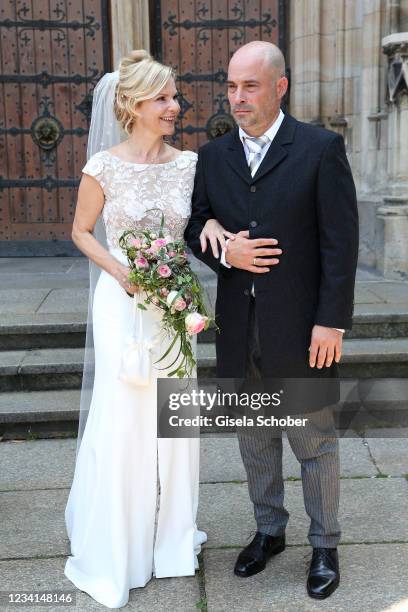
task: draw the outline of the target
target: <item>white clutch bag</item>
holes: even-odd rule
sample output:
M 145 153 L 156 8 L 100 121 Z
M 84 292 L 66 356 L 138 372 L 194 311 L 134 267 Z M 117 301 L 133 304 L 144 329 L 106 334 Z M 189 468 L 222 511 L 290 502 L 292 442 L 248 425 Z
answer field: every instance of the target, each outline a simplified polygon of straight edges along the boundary
M 155 344 L 154 338 L 144 337 L 143 328 L 143 313 L 141 309 L 137 307 L 137 299 L 135 294 L 133 298 L 134 304 L 134 316 L 132 333 L 125 341 L 125 345 L 123 350 L 119 372 L 119 379 L 123 382 L 136 387 L 149 385 L 151 379 L 152 359 L 152 350 Z M 138 319 L 138 330 L 136 333 L 136 319 Z

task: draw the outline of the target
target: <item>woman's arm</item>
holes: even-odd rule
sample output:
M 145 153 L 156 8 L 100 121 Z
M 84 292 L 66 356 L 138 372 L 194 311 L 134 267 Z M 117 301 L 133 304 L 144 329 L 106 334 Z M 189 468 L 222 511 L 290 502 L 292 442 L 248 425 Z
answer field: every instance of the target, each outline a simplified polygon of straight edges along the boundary
M 138 288 L 134 285 L 130 285 L 127 280 L 129 272 L 129 268 L 121 263 L 100 244 L 92 234 L 95 225 L 104 205 L 104 194 L 100 185 L 96 179 L 89 175 L 83 174 L 79 187 L 77 204 L 73 223 L 72 236 L 72 240 L 81 252 L 83 253 L 97 265 L 115 278 L 125 291 L 133 294 L 137 292 Z

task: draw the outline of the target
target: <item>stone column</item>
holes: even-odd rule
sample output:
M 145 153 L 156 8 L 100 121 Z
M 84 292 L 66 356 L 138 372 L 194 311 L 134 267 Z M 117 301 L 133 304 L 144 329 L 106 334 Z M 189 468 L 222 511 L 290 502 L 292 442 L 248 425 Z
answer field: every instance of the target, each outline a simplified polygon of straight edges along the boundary
M 346 13 L 347 5 L 343 0 L 337 2 L 335 8 L 336 19 L 335 20 L 336 25 L 335 38 L 335 64 L 334 68 L 335 84 L 335 114 L 329 117 L 329 124 L 332 129 L 341 133 L 345 140 L 347 146 L 346 130 L 348 122 L 345 116 L 344 84 L 346 65 L 345 66 L 347 48 L 345 44 L 346 30 Z
M 321 43 L 320 30 L 321 0 L 294 0 L 290 5 L 289 61 L 291 68 L 291 78 L 290 111 L 297 119 L 314 123 L 318 125 L 322 124 L 320 107 L 321 103 L 320 78 L 321 63 L 320 50 Z
M 113 67 L 117 67 L 119 59 L 134 49 L 143 49 L 150 50 L 149 6 L 149 0 L 110 0 L 111 30 L 111 39 Z
M 389 100 L 388 163 L 387 167 L 388 177 L 388 193 L 383 199 L 383 205 L 377 210 L 377 229 L 380 240 L 378 242 L 382 248 L 379 252 L 377 266 L 384 275 L 389 278 L 408 278 L 408 120 L 408 32 L 392 33 L 382 39 L 383 52 L 388 56 L 388 94 Z
M 408 275 L 408 196 L 386 196 L 384 199 L 384 205 L 379 207 L 377 211 L 378 228 L 377 229 L 379 242 L 383 246 L 379 251 L 377 259 L 377 268 L 386 278 L 399 279 L 407 279 Z
M 361 101 L 361 140 L 364 153 L 361 158 L 361 184 L 362 192 L 372 193 L 376 188 L 379 182 L 378 152 L 379 146 L 376 124 L 378 114 L 380 110 L 379 89 L 380 84 L 379 77 L 381 29 L 381 0 L 373 0 L 364 4 L 364 8 L 361 55 L 362 69 L 361 80 L 362 84 Z
M 383 203 L 382 199 L 386 186 L 386 158 L 387 152 L 386 145 L 387 113 L 383 113 L 380 105 L 385 104 L 384 94 L 380 92 L 382 85 L 380 78 L 383 62 L 381 51 L 382 20 L 386 17 L 382 14 L 382 4 L 380 0 L 365 0 L 362 5 L 361 39 L 359 60 L 361 65 L 360 82 L 360 101 L 359 116 L 356 123 L 359 133 L 357 146 L 359 150 L 357 168 L 359 179 L 360 244 L 359 259 L 361 263 L 371 266 L 377 266 L 378 253 L 382 248 L 380 235 L 378 234 L 376 216 L 378 207 Z
M 392 186 L 393 195 L 405 194 L 408 190 L 408 32 L 399 32 L 385 37 L 382 41 L 383 50 L 388 58 L 388 87 L 389 109 L 389 140 L 388 147 L 390 151 L 387 168 L 389 180 Z

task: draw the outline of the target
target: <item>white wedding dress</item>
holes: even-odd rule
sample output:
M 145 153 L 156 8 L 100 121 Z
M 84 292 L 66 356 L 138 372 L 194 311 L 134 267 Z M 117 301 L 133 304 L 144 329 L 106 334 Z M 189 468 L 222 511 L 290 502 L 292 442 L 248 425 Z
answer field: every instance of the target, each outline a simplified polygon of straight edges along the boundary
M 157 371 L 154 366 L 152 380 L 147 387 L 135 387 L 121 381 L 118 376 L 125 339 L 129 336 L 134 321 L 133 302 L 113 277 L 102 271 L 96 286 L 93 304 L 93 328 L 95 352 L 95 378 L 90 410 L 77 458 L 73 482 L 65 512 L 66 527 L 71 544 L 71 554 L 66 562 L 65 575 L 79 588 L 107 607 L 120 608 L 128 602 L 130 589 L 144 586 L 155 574 L 156 578 L 193 575 L 198 565 L 197 556 L 207 535 L 196 527 L 199 477 L 199 439 L 157 439 L 156 376 L 166 376 L 166 371 Z M 159 227 L 161 213 L 145 211 L 157 207 L 164 213 L 166 233 L 181 239 L 191 211 L 191 198 L 197 155 L 189 151 L 181 152 L 175 160 L 161 164 L 139 164 L 123 161 L 107 151 L 101 151 L 90 158 L 83 171 L 97 179 L 105 194 L 103 217 L 110 252 L 125 264 L 127 260 L 119 249 L 118 240 L 123 231 L 135 227 L 139 229 Z M 161 311 L 153 305 L 143 312 L 144 332 L 148 337 L 160 331 Z M 153 349 L 153 362 L 162 355 L 167 345 L 159 344 Z

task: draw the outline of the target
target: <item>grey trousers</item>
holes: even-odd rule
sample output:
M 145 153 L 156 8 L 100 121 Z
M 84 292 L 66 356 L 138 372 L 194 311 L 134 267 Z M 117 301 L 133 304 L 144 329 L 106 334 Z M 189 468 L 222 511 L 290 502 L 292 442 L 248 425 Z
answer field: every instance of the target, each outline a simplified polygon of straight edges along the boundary
M 301 469 L 304 503 L 310 522 L 308 537 L 310 544 L 314 547 L 332 548 L 337 546 L 341 533 L 337 517 L 339 502 L 339 460 L 338 441 L 330 406 L 319 411 L 307 413 L 308 422 L 305 427 L 287 427 L 286 432 L 291 447 L 296 457 L 301 464 Z M 249 494 L 254 507 L 254 513 L 258 531 L 275 536 L 283 534 L 290 516 L 284 506 L 284 485 L 282 469 L 282 431 L 278 428 L 269 429 L 264 427 L 254 435 L 249 435 L 237 430 L 238 439 L 242 458 L 247 474 Z M 261 378 L 259 337 L 253 297 L 251 299 L 250 319 L 246 371 L 246 378 Z

